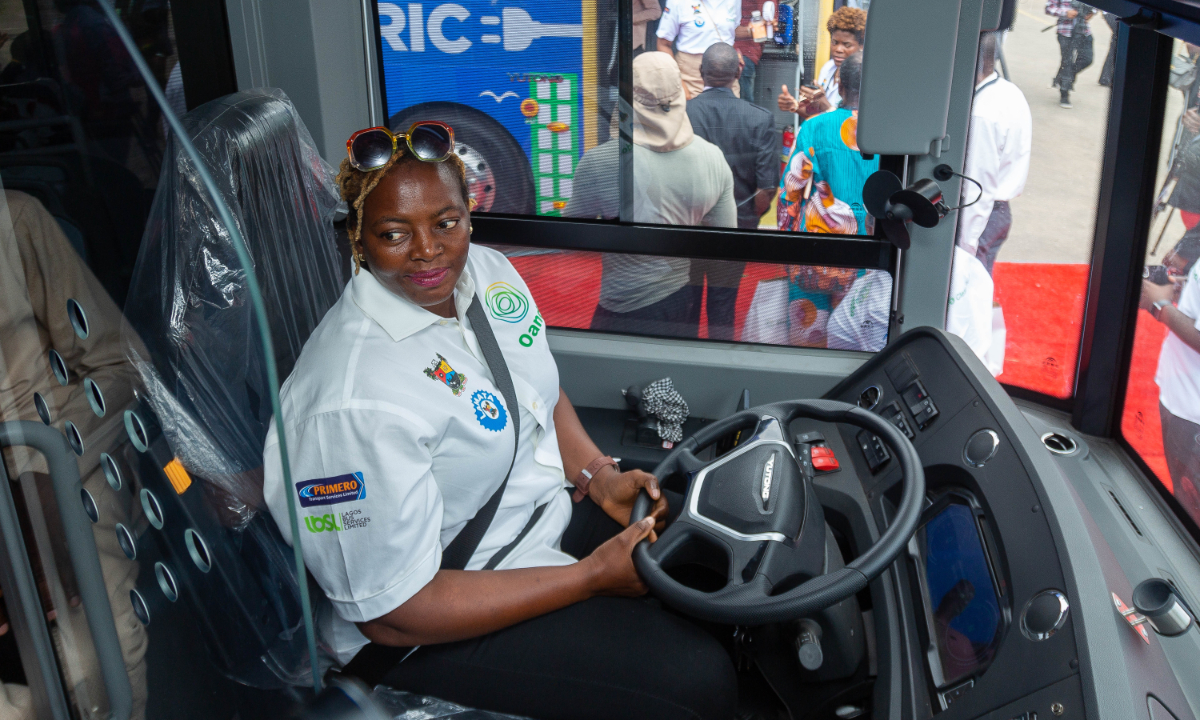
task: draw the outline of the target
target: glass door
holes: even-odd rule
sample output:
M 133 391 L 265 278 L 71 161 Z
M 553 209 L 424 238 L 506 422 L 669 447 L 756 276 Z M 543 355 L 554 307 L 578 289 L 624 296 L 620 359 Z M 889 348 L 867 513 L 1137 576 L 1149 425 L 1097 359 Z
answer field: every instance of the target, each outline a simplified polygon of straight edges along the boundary
M 0 704 L 27 718 L 223 718 L 285 715 L 320 677 L 305 571 L 261 500 L 263 450 L 279 386 L 303 341 L 342 287 L 340 264 L 334 248 L 332 178 L 289 100 L 280 93 L 241 93 L 199 107 L 178 126 L 171 115 L 185 111 L 172 17 L 167 3 L 127 0 L 114 10 L 93 0 L 26 1 L 0 9 L 0 439 L 4 482 L 0 482 L 0 575 L 5 615 L 0 621 Z

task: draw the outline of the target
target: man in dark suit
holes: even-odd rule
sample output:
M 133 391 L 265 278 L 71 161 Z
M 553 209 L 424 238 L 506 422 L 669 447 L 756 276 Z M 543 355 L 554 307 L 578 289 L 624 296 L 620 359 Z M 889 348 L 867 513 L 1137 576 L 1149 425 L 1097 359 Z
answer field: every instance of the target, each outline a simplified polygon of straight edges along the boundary
M 738 228 L 754 230 L 772 202 L 779 180 L 779 140 L 770 111 L 734 96 L 731 86 L 740 74 L 739 55 L 731 45 L 719 42 L 709 47 L 703 55 L 700 69 L 705 89 L 687 102 L 687 112 L 695 134 L 719 147 L 733 173 Z M 733 340 L 733 320 L 737 294 L 745 263 L 693 260 L 690 285 L 700 291 L 706 274 L 708 279 L 707 313 L 709 338 Z M 700 305 L 697 301 L 694 320 L 698 326 Z

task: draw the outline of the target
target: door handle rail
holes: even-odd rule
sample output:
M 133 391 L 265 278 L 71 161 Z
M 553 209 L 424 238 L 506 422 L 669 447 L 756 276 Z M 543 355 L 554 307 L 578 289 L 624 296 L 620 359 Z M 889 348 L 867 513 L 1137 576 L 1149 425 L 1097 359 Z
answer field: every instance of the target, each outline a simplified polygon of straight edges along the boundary
M 129 720 L 132 708 L 132 692 L 100 563 L 91 522 L 84 510 L 80 495 L 82 486 L 77 463 L 64 435 L 51 427 L 32 421 L 8 421 L 0 424 L 0 447 L 25 446 L 40 452 L 46 459 L 70 557 L 110 704 L 111 720 Z M 0 494 L 0 530 L 3 534 L 9 559 L 15 568 L 29 568 L 27 557 L 13 557 L 24 549 L 24 543 L 10 542 L 9 531 L 14 530 L 19 541 L 20 529 L 8 527 L 8 520 L 17 518 L 8 486 Z M 32 607 L 41 608 L 34 591 Z M 29 570 L 28 581 L 32 589 L 33 579 Z M 51 667 L 55 667 L 51 655 Z

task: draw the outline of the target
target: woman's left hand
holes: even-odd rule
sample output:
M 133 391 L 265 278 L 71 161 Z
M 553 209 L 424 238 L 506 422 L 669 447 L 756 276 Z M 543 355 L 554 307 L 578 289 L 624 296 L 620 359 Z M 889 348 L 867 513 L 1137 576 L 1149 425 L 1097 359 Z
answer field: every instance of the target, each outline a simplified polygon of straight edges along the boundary
M 657 478 L 651 474 L 637 469 L 619 473 L 613 467 L 609 466 L 591 481 L 588 491 L 589 497 L 611 517 L 623 526 L 628 526 L 634 503 L 640 491 L 644 488 L 655 503 L 650 515 L 656 518 L 655 531 L 663 529 L 668 510 L 668 504 L 659 487 Z M 657 539 L 652 532 L 652 540 Z

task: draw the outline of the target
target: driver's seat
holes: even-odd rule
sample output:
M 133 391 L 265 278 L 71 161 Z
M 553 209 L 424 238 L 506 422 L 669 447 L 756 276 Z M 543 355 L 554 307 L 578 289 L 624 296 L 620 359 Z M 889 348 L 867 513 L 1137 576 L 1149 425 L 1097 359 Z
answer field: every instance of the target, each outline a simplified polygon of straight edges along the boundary
M 126 352 L 140 375 L 142 404 L 125 422 L 135 446 L 141 501 L 151 526 L 126 553 L 163 558 L 143 580 L 130 600 L 151 631 L 176 601 L 185 605 L 218 671 L 243 685 L 262 689 L 307 685 L 312 680 L 294 558 L 262 502 L 262 455 L 271 409 L 264 353 L 248 283 L 231 240 L 191 161 L 172 140 L 126 304 L 130 328 Z M 294 106 L 280 90 L 263 89 L 240 92 L 202 105 L 181 119 L 240 230 L 261 291 L 280 380 L 286 378 L 310 333 L 341 294 L 344 282 L 332 224 L 341 206 L 330 167 L 320 156 Z M 441 701 L 382 688 L 376 699 L 395 716 L 493 718 L 508 717 L 470 711 Z M 328 611 L 321 589 L 306 577 L 314 604 Z M 321 670 L 333 663 L 322 649 Z

